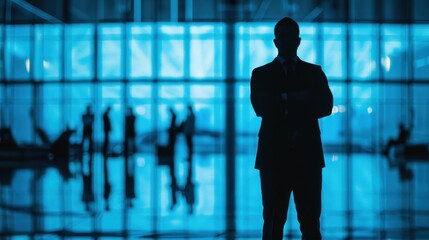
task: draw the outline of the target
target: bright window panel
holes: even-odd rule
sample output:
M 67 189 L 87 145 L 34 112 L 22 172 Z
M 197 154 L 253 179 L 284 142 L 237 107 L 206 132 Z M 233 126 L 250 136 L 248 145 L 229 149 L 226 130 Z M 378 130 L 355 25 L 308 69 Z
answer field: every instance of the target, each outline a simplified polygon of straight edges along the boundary
M 300 31 L 301 43 L 299 47 L 298 48 L 297 53 L 298 57 L 304 61 L 306 61 L 312 63 L 317 63 L 316 48 L 317 44 L 316 27 L 312 24 L 307 23 L 303 24 L 300 24 Z M 277 54 L 273 56 L 274 58 Z
M 250 138 L 257 138 L 257 133 L 259 129 L 261 121 L 261 118 L 256 116 L 256 115 L 250 101 L 250 83 L 241 84 L 237 85 L 236 91 L 238 104 L 237 109 L 236 119 L 237 123 L 236 124 L 237 132 L 241 133 L 245 136 L 249 137 L 248 135 L 250 132 Z
M 190 88 L 190 95 L 192 99 L 212 99 L 219 98 L 221 97 L 223 93 L 222 90 L 224 89 L 216 87 L 216 85 L 191 85 Z
M 330 88 L 333 95 L 334 101 L 333 107 L 331 115 L 323 118 L 319 120 L 319 124 L 321 129 L 322 143 L 325 145 L 341 145 L 345 143 L 345 134 L 344 121 L 347 109 L 345 104 L 346 100 L 345 92 L 346 84 L 330 83 Z
M 63 86 L 59 84 L 46 84 L 42 86 L 42 102 L 43 106 L 41 109 L 43 110 L 42 117 L 42 122 L 40 126 L 48 135 L 51 141 L 52 141 L 58 137 L 61 131 L 65 130 L 62 123 L 63 118 L 63 114 L 64 108 L 63 110 L 61 106 L 63 94 L 62 93 Z
M 172 99 L 183 98 L 184 96 L 184 87 L 181 85 L 164 85 L 160 87 L 160 97 L 166 99 Z
M 382 33 L 382 54 L 380 62 L 381 66 L 382 75 L 385 79 L 390 80 L 404 80 L 409 79 L 409 74 L 408 67 L 409 63 L 408 56 L 409 51 L 408 38 L 408 28 L 404 25 L 400 25 L 384 24 L 381 29 Z
M 274 27 L 274 23 L 255 24 L 241 23 L 236 25 L 237 38 L 236 42 L 237 46 L 236 75 L 237 78 L 242 79 L 250 79 L 251 75 L 251 71 L 255 68 L 272 61 L 277 56 L 277 50 L 273 42 L 274 36 L 273 31 Z
M 123 45 L 122 35 L 123 29 L 122 25 L 114 24 L 100 24 L 99 27 L 100 51 L 98 60 L 100 65 L 98 71 L 99 69 L 99 77 L 104 80 L 109 79 L 118 79 L 123 77 L 123 64 L 124 64 L 122 51 Z
M 122 89 L 121 86 L 114 84 L 116 85 L 112 85 L 108 84 L 110 85 L 104 85 L 103 84 L 101 94 L 102 92 L 102 98 L 105 99 L 117 99 L 121 98 L 122 93 Z
M 35 60 L 34 67 L 35 79 L 40 80 L 57 80 L 61 79 L 62 75 L 62 35 L 61 37 L 62 29 L 62 25 L 46 24 L 44 25 L 35 25 Z
M 65 55 L 66 71 L 66 78 L 73 80 L 86 80 L 93 79 L 94 75 L 94 41 L 93 43 L 94 35 L 94 26 L 89 24 L 74 24 L 72 25 L 66 25 L 66 37 L 65 35 L 66 43 Z
M 224 29 L 222 25 L 214 24 L 209 25 L 194 25 L 190 26 L 190 32 L 191 36 L 190 45 L 190 77 L 198 79 L 207 79 L 220 78 L 224 76 L 222 67 L 224 51 L 223 47 L 224 37 Z
M 151 85 L 140 85 L 136 84 L 130 86 L 130 96 L 132 100 L 144 99 L 148 99 L 152 97 L 152 89 Z
M 6 121 L 12 129 L 12 133 L 15 140 L 19 143 L 25 142 L 28 143 L 32 141 L 33 131 L 33 127 L 31 119 L 30 111 L 32 107 L 33 95 L 32 96 L 33 86 L 26 84 L 21 85 L 9 86 L 7 90 L 9 99 L 8 106 L 6 117 L 10 117 Z
M 374 84 L 354 84 L 352 88 L 352 100 L 351 102 L 352 106 L 344 110 L 352 111 L 353 117 L 351 120 L 352 138 L 352 143 L 367 147 L 375 146 L 378 140 L 377 135 L 377 129 L 378 118 L 377 116 L 379 112 L 378 105 L 378 85 Z
M 414 70 L 414 79 L 419 80 L 429 80 L 429 24 L 419 24 L 413 26 L 412 34 L 413 32 L 414 59 L 413 63 L 414 67 L 413 72 Z
M 413 92 L 414 100 L 413 104 L 414 114 L 414 118 L 410 118 L 410 122 L 415 126 L 412 130 L 411 137 L 412 141 L 418 143 L 425 143 L 429 142 L 429 123 L 428 125 L 429 119 L 429 85 L 417 85 L 413 87 Z
M 184 78 L 184 64 L 185 58 L 184 51 L 184 31 L 185 29 L 183 25 L 161 25 L 159 28 L 159 39 L 160 63 L 158 75 L 162 78 Z
M 5 65 L 6 78 L 16 80 L 29 80 L 32 62 L 31 55 L 30 56 L 31 48 L 31 25 L 10 25 L 6 27 L 6 35 L 5 54 L 6 58 Z
M 351 78 L 358 80 L 373 80 L 378 78 L 378 65 L 379 60 L 378 55 L 378 50 L 377 46 L 378 38 L 376 34 L 377 30 L 376 25 L 368 24 L 354 24 L 350 26 L 351 28 L 351 34 L 350 38 L 351 44 L 351 61 L 352 67 Z
M 345 54 L 346 50 L 345 45 L 345 30 L 344 25 L 340 24 L 325 24 L 323 27 L 323 62 L 322 67 L 329 80 L 330 79 L 338 79 L 343 80 L 346 78 L 345 73 L 345 69 L 346 63 Z
M 145 78 L 152 77 L 153 73 L 152 56 L 153 41 L 152 39 L 153 33 L 153 29 L 152 25 L 140 24 L 129 24 L 127 29 L 129 38 L 128 42 L 128 51 L 127 55 L 130 60 L 130 66 L 128 69 L 127 76 L 132 79 Z

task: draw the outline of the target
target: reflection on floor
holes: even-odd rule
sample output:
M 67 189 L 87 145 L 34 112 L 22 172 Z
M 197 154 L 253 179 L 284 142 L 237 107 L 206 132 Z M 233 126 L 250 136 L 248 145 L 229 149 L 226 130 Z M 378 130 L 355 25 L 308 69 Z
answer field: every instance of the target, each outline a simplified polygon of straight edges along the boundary
M 195 155 L 193 165 L 193 180 L 195 184 L 195 202 L 194 211 L 190 215 L 187 203 L 182 191 L 177 191 L 178 205 L 170 211 L 170 177 L 167 167 L 156 165 L 156 160 L 152 154 L 139 154 L 134 157 L 136 164 L 136 197 L 131 208 L 125 201 L 124 158 L 109 158 L 108 165 L 112 187 L 109 212 L 104 209 L 102 158 L 99 154 L 94 157 L 94 202 L 88 211 L 82 201 L 83 186 L 81 177 L 77 175 L 65 183 L 54 168 L 40 172 L 22 170 L 16 171 L 11 185 L 1 185 L 0 232 L 4 239 L 63 239 L 112 239 L 157 238 L 180 239 L 260 239 L 260 231 L 262 223 L 261 212 L 261 203 L 258 172 L 253 169 L 254 154 L 237 156 L 236 193 L 236 227 L 238 231 L 234 234 L 225 232 L 225 187 L 225 155 Z M 422 163 L 410 164 L 409 168 L 413 171 L 413 180 L 401 181 L 398 169 L 389 167 L 386 159 L 378 155 L 364 154 L 343 155 L 326 154 L 327 166 L 324 170 L 323 189 L 323 211 L 321 221 L 323 234 L 326 239 L 403 239 L 429 239 L 429 166 Z M 284 234 L 290 239 L 300 239 L 299 229 L 292 201 Z M 188 164 L 186 158 L 178 156 L 176 160 L 176 170 L 179 185 L 181 189 L 185 186 Z M 80 166 L 75 162 L 72 166 L 76 173 Z

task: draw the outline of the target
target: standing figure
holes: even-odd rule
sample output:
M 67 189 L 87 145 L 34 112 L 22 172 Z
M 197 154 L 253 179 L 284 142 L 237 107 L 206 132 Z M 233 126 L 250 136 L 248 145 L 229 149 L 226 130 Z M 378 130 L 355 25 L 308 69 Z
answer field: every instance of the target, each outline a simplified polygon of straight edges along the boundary
M 173 210 L 176 205 L 177 201 L 177 197 L 176 194 L 179 189 L 177 183 L 175 173 L 175 158 L 174 160 L 175 152 L 175 147 L 177 136 L 179 129 L 176 123 L 177 116 L 173 108 L 170 107 L 169 110 L 171 117 L 170 125 L 168 131 L 168 143 L 167 148 L 169 153 L 171 157 L 171 162 L 170 160 L 169 168 L 171 180 L 171 195 L 172 199 L 171 201 L 170 210 Z
M 129 208 L 133 206 L 132 201 L 136 196 L 135 191 L 135 162 L 133 156 L 136 151 L 136 134 L 135 125 L 136 117 L 133 112 L 132 107 L 128 107 L 125 119 L 124 153 L 125 159 L 125 193 Z
M 194 147 L 193 146 L 193 138 L 195 131 L 195 117 L 192 106 L 190 105 L 188 105 L 188 110 L 187 117 L 183 123 L 182 126 L 183 129 L 182 130 L 185 136 L 188 152 L 188 161 L 191 161 Z
M 109 114 L 111 110 L 111 106 L 108 106 L 103 114 L 103 126 L 104 134 L 103 155 L 103 161 L 104 183 L 104 195 L 103 195 L 105 202 L 105 208 L 107 211 L 110 210 L 109 203 L 109 199 L 111 191 L 111 185 L 109 179 L 108 167 L 107 164 L 108 156 L 110 141 L 110 132 L 112 131 L 112 127 L 110 118 Z
M 86 106 L 86 112 L 82 115 L 83 129 L 83 134 L 81 143 L 82 153 L 87 152 L 88 154 L 88 161 L 84 161 L 84 153 L 81 158 L 81 162 L 83 183 L 83 191 L 82 200 L 86 206 L 86 210 L 89 211 L 90 209 L 90 203 L 94 202 L 94 196 L 92 179 L 93 173 L 93 132 L 94 114 L 90 105 Z
M 259 171 L 260 175 L 263 209 L 263 239 L 278 240 L 283 238 L 283 230 L 286 220 L 290 197 L 293 192 L 302 239 L 321 240 L 320 225 L 322 177 L 322 169 L 325 165 L 318 119 L 330 115 L 333 107 L 333 98 L 325 75 L 320 66 L 311 64 L 303 61 L 297 56 L 297 49 L 301 41 L 298 24 L 293 19 L 286 17 L 276 23 L 274 30 L 274 43 L 278 50 L 278 55 L 273 61 L 253 70 L 251 78 L 251 102 L 256 115 L 262 118 L 255 166 Z

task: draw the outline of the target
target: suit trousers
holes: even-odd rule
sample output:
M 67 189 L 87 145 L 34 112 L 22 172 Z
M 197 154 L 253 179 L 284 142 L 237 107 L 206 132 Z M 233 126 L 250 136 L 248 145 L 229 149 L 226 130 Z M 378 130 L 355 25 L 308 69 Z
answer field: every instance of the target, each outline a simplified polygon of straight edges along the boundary
M 263 217 L 264 221 L 263 228 L 263 240 L 275 240 L 282 239 L 284 226 L 286 222 L 289 203 L 291 193 L 293 192 L 294 200 L 296 207 L 299 224 L 302 235 L 302 239 L 309 239 L 314 240 L 321 239 L 320 226 L 321 204 L 322 172 L 322 168 L 291 167 L 282 171 L 270 169 L 261 169 L 260 174 L 263 208 Z

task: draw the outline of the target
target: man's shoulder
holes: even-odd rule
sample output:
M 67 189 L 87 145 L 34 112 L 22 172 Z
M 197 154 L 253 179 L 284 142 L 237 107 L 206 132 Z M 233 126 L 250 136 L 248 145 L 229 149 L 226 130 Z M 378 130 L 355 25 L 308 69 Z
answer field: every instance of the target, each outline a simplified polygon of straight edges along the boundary
M 299 61 L 300 63 L 303 68 L 312 69 L 321 69 L 321 66 L 319 65 L 304 61 L 300 59 Z
M 275 63 L 275 59 L 274 61 L 269 62 L 261 66 L 254 68 L 253 71 L 257 71 L 256 72 L 269 70 L 274 67 Z

